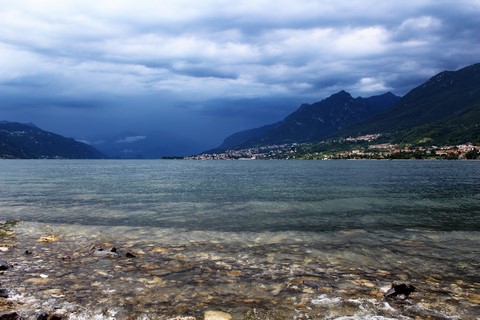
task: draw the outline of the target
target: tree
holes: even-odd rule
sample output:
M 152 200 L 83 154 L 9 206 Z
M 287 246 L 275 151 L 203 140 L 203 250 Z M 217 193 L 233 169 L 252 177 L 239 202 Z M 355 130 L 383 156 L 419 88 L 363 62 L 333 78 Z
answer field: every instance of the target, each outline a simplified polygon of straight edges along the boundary
M 479 159 L 479 151 L 475 149 L 473 150 L 471 150 L 466 153 L 465 156 L 466 159 Z

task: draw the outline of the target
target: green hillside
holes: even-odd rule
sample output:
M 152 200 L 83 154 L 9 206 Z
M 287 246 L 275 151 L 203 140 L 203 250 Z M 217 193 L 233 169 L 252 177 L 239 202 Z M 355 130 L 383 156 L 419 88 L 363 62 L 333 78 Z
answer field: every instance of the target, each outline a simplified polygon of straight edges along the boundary
M 104 155 L 94 148 L 86 144 L 77 141 L 73 139 L 64 137 L 53 133 L 42 130 L 31 124 L 24 124 L 13 122 L 2 121 L 0 124 L 0 158 L 9 159 L 51 159 L 55 158 L 70 159 L 95 159 L 104 158 Z
M 348 127 L 338 132 L 336 136 L 363 135 L 361 134 L 381 133 L 386 134 L 390 137 L 392 142 L 418 143 L 425 142 L 432 144 L 444 144 L 469 142 L 480 143 L 480 64 L 475 64 L 454 72 L 448 71 L 440 73 L 408 93 L 391 109 L 368 120 Z

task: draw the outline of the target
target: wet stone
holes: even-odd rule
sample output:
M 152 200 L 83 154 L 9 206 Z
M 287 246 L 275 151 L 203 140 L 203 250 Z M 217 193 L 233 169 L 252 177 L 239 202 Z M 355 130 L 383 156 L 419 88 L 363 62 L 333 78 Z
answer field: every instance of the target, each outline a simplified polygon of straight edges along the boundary
M 3 261 L 0 261 L 0 271 L 8 270 L 10 267 L 10 266 L 7 262 Z
M 399 284 L 395 283 L 393 283 L 391 287 L 385 294 L 385 298 L 400 298 L 398 299 L 403 300 L 407 299 L 410 294 L 416 290 L 416 288 L 412 285 L 408 285 L 404 283 Z
M 204 315 L 204 319 L 207 320 L 231 320 L 232 318 L 232 316 L 228 313 L 220 311 L 206 311 Z
M 49 315 L 47 314 L 49 313 L 44 312 L 40 312 L 35 315 L 35 319 L 38 320 L 48 320 Z
M 113 258 L 117 258 L 119 255 L 118 253 L 109 251 L 104 251 L 100 249 L 95 251 L 94 252 L 94 256 L 101 257 Z
M 284 288 L 284 285 L 283 284 L 280 284 L 272 286 L 273 290 L 271 292 L 272 295 L 275 296 L 279 295 Z
M 6 312 L 4 313 L 0 313 L 0 320 L 14 320 L 21 319 L 19 314 L 16 312 Z
M 9 296 L 9 295 L 6 289 L 0 289 L 0 298 L 8 298 Z
M 303 280 L 303 284 L 306 286 L 316 289 L 323 287 L 327 287 L 328 285 L 326 283 L 316 280 Z
M 151 252 L 156 253 L 161 253 L 163 254 L 168 252 L 169 250 L 168 248 L 162 247 L 156 247 L 152 249 Z
M 52 280 L 48 278 L 44 278 L 38 277 L 40 278 L 31 278 L 24 281 L 24 283 L 35 284 L 37 285 L 46 284 L 52 281 Z
M 227 271 L 227 275 L 231 277 L 236 277 L 241 276 L 242 272 L 239 270 L 234 270 L 230 271 Z
M 60 237 L 58 235 L 48 234 L 50 235 L 42 236 L 37 240 L 37 242 L 42 243 L 48 243 L 55 242 L 59 241 Z
M 478 304 L 480 304 L 480 294 L 473 294 L 469 296 L 468 295 L 468 300 L 473 303 Z
M 363 279 L 356 279 L 358 280 L 354 280 L 354 283 L 358 285 L 370 288 L 374 288 L 375 286 L 371 281 Z

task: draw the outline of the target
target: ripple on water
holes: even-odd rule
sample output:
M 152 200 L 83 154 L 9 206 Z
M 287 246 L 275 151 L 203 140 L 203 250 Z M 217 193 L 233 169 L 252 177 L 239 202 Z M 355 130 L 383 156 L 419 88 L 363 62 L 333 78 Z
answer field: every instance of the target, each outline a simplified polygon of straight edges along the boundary
M 67 225 L 48 225 L 33 223 L 23 223 L 15 228 L 16 237 L 3 240 L 0 247 L 8 249 L 1 256 L 15 266 L 4 273 L 2 282 L 12 294 L 11 299 L 22 312 L 30 312 L 35 309 L 68 313 L 71 319 L 108 319 L 127 314 L 160 319 L 166 319 L 178 316 L 202 318 L 205 310 L 217 310 L 229 313 L 236 319 L 301 319 L 314 318 L 337 319 L 406 319 L 423 318 L 474 319 L 480 310 L 475 298 L 480 289 L 477 272 L 479 251 L 473 247 L 463 255 L 455 239 L 462 239 L 463 246 L 478 243 L 479 237 L 476 233 L 445 233 L 425 234 L 420 231 L 405 231 L 402 235 L 360 230 L 324 233 L 280 232 L 251 233 L 247 232 L 212 232 L 172 229 Z M 383 293 L 394 280 L 412 281 L 418 289 L 406 302 L 388 302 L 383 299 Z M 119 257 L 101 257 L 92 253 L 92 246 L 106 250 L 115 247 Z M 38 242 L 49 234 L 54 241 Z M 455 261 L 442 258 L 457 253 Z M 136 258 L 127 258 L 125 253 L 130 253 Z M 32 253 L 25 256 L 26 249 Z

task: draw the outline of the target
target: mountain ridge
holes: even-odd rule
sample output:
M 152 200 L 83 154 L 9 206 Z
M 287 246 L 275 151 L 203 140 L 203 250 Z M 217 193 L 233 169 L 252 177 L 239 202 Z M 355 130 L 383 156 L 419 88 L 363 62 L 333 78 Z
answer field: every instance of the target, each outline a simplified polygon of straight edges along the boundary
M 398 101 L 392 108 L 361 123 L 354 124 L 339 131 L 336 135 L 341 136 L 369 134 L 381 132 L 392 136 L 392 141 L 396 142 L 415 143 L 415 140 L 428 139 L 440 143 L 462 143 L 465 135 L 473 134 L 464 128 L 475 131 L 476 138 L 480 140 L 480 62 L 460 69 L 456 71 L 443 71 L 432 77 L 422 84 L 414 88 Z M 449 131 L 442 135 L 441 130 Z
M 32 123 L 25 124 L 16 122 L 0 121 L 0 158 L 7 159 L 100 159 L 105 157 L 102 153 L 93 147 L 84 143 L 50 132 L 42 130 Z
M 208 153 L 217 152 L 225 150 L 229 148 L 241 148 L 259 145 L 313 142 L 326 137 L 334 133 L 340 129 L 348 125 L 368 118 L 385 110 L 390 107 L 401 98 L 390 92 L 366 98 L 361 97 L 353 98 L 350 93 L 342 90 L 318 102 L 311 104 L 303 104 L 295 111 L 282 120 L 278 122 L 257 128 L 241 131 L 227 137 L 222 144 L 217 148 L 206 152 Z
M 383 142 L 411 144 L 459 144 L 469 142 L 480 143 L 480 62 L 454 71 L 442 71 L 411 90 L 404 97 L 396 97 L 390 92 L 368 98 L 354 98 L 347 92 L 342 90 L 319 102 L 302 105 L 294 112 L 281 121 L 265 126 L 235 133 L 226 138 L 221 146 L 213 151 L 220 152 L 230 149 L 240 149 L 278 144 L 307 143 L 316 143 L 326 139 L 334 139 L 373 134 L 381 134 Z M 365 116 L 360 116 L 367 100 L 370 106 L 370 112 Z M 310 131 L 297 129 L 306 123 L 310 126 Z M 392 96 L 397 98 L 392 104 Z M 305 113 L 311 117 L 304 117 Z M 381 98 L 391 99 L 386 101 Z M 357 110 L 351 108 L 356 106 Z

